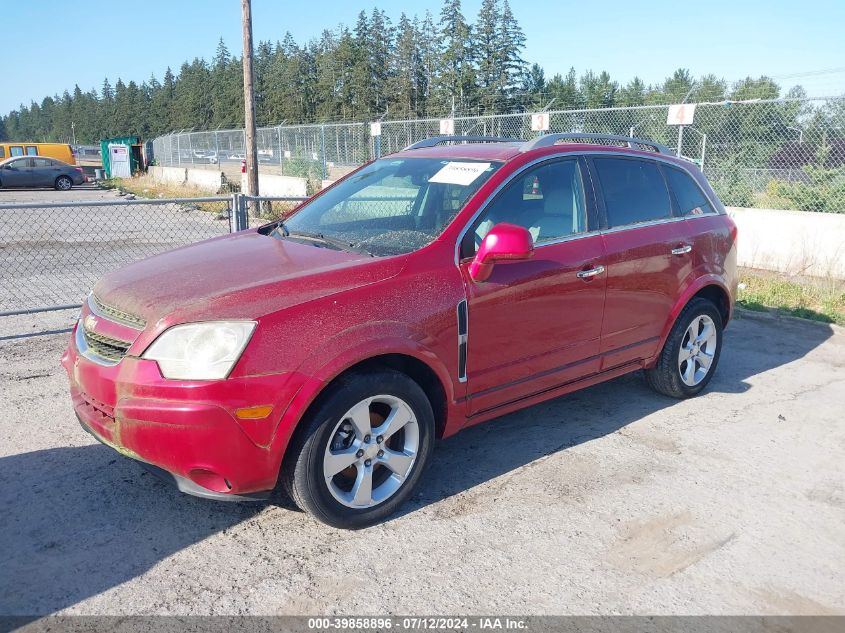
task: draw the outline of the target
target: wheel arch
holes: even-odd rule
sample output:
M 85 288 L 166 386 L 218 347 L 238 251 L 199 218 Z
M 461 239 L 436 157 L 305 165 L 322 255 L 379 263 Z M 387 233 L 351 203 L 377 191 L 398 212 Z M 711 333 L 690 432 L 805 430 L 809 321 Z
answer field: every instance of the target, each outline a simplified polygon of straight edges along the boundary
M 297 445 L 297 438 L 306 426 L 303 422 L 315 408 L 320 405 L 324 396 L 333 385 L 352 373 L 386 368 L 401 372 L 413 380 L 421 387 L 432 407 L 435 421 L 435 436 L 441 439 L 446 430 L 448 420 L 449 398 L 445 385 L 435 369 L 416 356 L 405 352 L 386 352 L 357 360 L 344 366 L 328 379 L 319 380 L 319 387 L 314 389 L 308 401 L 301 408 L 286 437 L 284 449 L 281 453 L 279 463 L 281 469 L 290 459 L 290 453 Z
M 732 316 L 733 308 L 732 296 L 722 279 L 715 275 L 707 275 L 700 278 L 686 289 L 674 306 L 663 327 L 655 356 L 651 358 L 644 365 L 648 367 L 654 364 L 665 344 L 668 336 L 678 317 L 689 302 L 696 298 L 703 298 L 712 302 L 718 309 L 722 318 L 722 324 L 724 328 Z
M 406 375 L 420 386 L 424 392 L 431 405 L 435 420 L 436 434 L 438 438 L 442 436 L 446 426 L 448 407 L 448 399 L 446 390 L 440 378 L 433 368 L 425 362 L 417 357 L 404 353 L 384 353 L 361 360 L 343 370 L 324 386 L 321 393 L 326 391 L 330 386 L 350 373 L 370 371 L 381 369 L 392 369 Z M 311 406 L 320 398 L 318 394 Z

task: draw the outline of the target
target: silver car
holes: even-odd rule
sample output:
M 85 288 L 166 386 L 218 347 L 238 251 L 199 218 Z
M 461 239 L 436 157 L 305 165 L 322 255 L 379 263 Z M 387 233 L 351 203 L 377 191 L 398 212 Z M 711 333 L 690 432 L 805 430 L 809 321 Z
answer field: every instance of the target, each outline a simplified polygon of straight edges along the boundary
M 75 185 L 79 185 L 86 181 L 82 169 L 52 158 L 26 156 L 24 157 L 16 157 L 0 162 L 0 188 L 23 187 L 53 187 L 58 190 L 68 191 Z

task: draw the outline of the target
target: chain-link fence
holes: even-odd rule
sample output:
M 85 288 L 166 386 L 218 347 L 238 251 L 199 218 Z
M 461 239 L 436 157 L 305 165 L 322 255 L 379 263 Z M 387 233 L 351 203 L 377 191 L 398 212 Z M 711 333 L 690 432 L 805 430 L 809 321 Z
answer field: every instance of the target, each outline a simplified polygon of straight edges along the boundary
M 681 127 L 667 124 L 669 106 L 549 111 L 549 132 L 586 132 L 638 136 L 666 144 L 700 164 L 727 205 L 812 211 L 845 212 L 845 97 L 821 99 L 787 99 L 697 104 L 693 125 Z M 338 178 L 373 157 L 395 152 L 418 140 L 440 134 L 440 118 L 381 122 L 379 136 L 371 136 L 369 123 L 348 123 L 281 126 L 258 129 L 259 171 L 320 180 Z M 160 165 L 201 166 L 236 173 L 244 156 L 244 130 L 219 130 L 206 132 L 181 132 L 154 139 L 154 158 Z M 531 130 L 531 113 L 502 115 L 453 117 L 454 135 L 492 135 L 528 139 L 539 133 Z
M 233 211 L 233 198 L 214 197 L 192 199 L 107 201 L 0 205 L 0 215 L 3 219 L 0 235 L 0 317 L 13 313 L 79 305 L 95 282 L 103 275 L 131 262 L 193 242 L 228 233 L 235 228 L 237 219 Z
M 0 205 L 0 308 L 0 317 L 78 306 L 99 278 L 129 263 L 185 245 L 261 224 L 285 215 L 305 198 L 297 197 L 251 197 L 236 194 L 226 197 L 79 201 L 75 202 L 38 202 Z

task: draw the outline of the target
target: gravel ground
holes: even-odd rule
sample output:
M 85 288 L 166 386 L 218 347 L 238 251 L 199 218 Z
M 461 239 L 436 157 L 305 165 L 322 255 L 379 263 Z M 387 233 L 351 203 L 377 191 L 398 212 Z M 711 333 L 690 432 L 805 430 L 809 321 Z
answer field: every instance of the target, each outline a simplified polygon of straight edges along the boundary
M 751 614 L 832 614 L 845 612 L 845 428 L 845 336 L 841 329 L 804 321 L 744 315 L 728 328 L 720 368 L 705 395 L 678 403 L 651 393 L 636 373 L 473 428 L 440 444 L 418 494 L 393 521 L 355 533 L 333 530 L 292 509 L 282 498 L 270 505 L 240 505 L 206 501 L 180 495 L 84 433 L 71 412 L 66 380 L 58 364 L 67 334 L 0 341 L 0 433 L 0 614 L 302 614 L 306 613 Z M 54 313 L 33 326 L 41 330 L 72 320 L 72 313 Z

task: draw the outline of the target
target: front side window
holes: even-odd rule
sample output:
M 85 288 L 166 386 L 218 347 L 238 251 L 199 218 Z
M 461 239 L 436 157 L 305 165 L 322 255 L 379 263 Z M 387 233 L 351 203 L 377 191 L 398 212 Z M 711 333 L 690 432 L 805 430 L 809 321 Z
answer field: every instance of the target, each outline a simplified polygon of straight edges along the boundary
M 672 217 L 670 198 L 664 179 L 655 163 L 647 160 L 620 158 L 594 158 L 593 160 L 600 184 L 605 204 L 608 228 L 613 228 Z
M 693 180 L 689 175 L 678 169 L 674 168 L 667 168 L 666 171 L 669 183 L 679 207 L 680 214 L 684 216 L 711 214 L 715 212 L 701 189 Z
M 515 177 L 492 202 L 471 227 L 463 249 L 463 256 L 473 255 L 487 234 L 496 224 L 504 222 L 522 226 L 530 232 L 534 241 L 537 245 L 587 231 L 583 184 L 578 160 L 558 160 L 529 169 Z
M 286 239 L 301 239 L 315 243 L 315 238 L 323 238 L 339 248 L 346 246 L 353 250 L 362 250 L 374 255 L 394 255 L 412 252 L 436 239 L 455 217 L 469 199 L 499 167 L 502 163 L 463 159 L 415 158 L 393 159 L 385 158 L 365 167 L 301 208 L 285 221 Z

